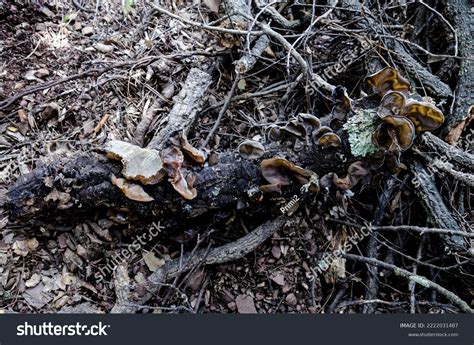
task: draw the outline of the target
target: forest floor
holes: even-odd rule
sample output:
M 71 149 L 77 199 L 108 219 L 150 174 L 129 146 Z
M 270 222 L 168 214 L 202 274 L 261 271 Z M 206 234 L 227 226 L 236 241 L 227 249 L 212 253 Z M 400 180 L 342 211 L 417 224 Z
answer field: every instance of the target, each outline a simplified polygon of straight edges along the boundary
M 367 1 L 363 7 L 356 1 L 293 1 L 278 3 L 216 0 L 176 1 L 111 0 L 93 1 L 0 1 L 0 312 L 35 312 L 334 313 L 438 313 L 471 312 L 474 307 L 473 249 L 474 219 L 470 189 L 474 187 L 472 41 L 474 8 L 465 1 L 430 1 L 414 3 L 403 1 Z M 391 67 L 410 84 L 406 97 L 430 104 L 444 113 L 444 124 L 424 133 L 414 132 L 411 145 L 357 159 L 345 123 L 363 109 L 377 109 L 381 98 L 366 78 L 385 67 Z M 190 145 L 205 158 L 199 165 L 186 160 L 183 167 L 197 175 L 195 200 L 185 200 L 169 186 L 136 186 L 126 199 L 109 179 L 111 170 L 119 178 L 120 166 L 105 159 L 104 146 L 113 139 L 165 153 L 164 144 L 177 141 L 165 131 L 185 132 Z M 312 114 L 339 135 L 340 146 L 324 148 L 309 145 L 300 114 Z M 282 168 L 272 172 L 290 182 L 277 185 L 261 173 L 261 158 L 284 157 L 312 173 L 299 179 Z M 263 144 L 265 155 L 247 161 L 237 147 L 246 140 Z M 95 191 L 89 193 L 80 175 L 90 169 Z M 144 196 L 156 199 L 150 203 L 128 200 Z M 189 76 L 198 70 L 201 79 L 192 84 Z M 192 190 L 191 173 L 181 180 Z M 312 188 L 313 176 L 318 176 L 316 194 Z M 458 22 L 453 21 L 455 11 L 463 11 Z M 89 163 L 79 166 L 81 153 Z M 100 167 L 89 167 L 95 156 Z

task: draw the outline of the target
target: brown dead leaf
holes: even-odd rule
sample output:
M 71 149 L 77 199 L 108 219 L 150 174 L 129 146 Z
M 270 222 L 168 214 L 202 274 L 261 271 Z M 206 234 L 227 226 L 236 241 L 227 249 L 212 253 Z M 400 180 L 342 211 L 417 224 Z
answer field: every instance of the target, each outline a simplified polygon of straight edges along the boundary
M 297 303 L 297 299 L 294 293 L 291 293 L 286 296 L 285 301 L 289 306 L 296 306 Z
M 61 192 L 55 189 L 54 189 L 45 197 L 45 201 L 59 201 L 58 206 L 65 206 L 70 200 L 70 194 L 65 192 Z
M 23 295 L 24 300 L 31 306 L 36 308 L 39 309 L 43 307 L 49 302 L 53 299 L 53 297 L 43 291 L 45 286 L 42 282 L 34 287 L 26 290 Z
M 25 286 L 29 288 L 34 287 L 34 286 L 38 285 L 41 280 L 41 276 L 39 274 L 35 273 L 25 282 Z
M 219 9 L 219 6 L 221 2 L 221 0 L 203 0 L 203 4 L 207 6 L 212 12 L 217 13 L 218 13 Z
M 164 265 L 165 264 L 165 260 L 161 258 L 157 258 L 153 252 L 143 252 L 142 255 L 143 259 L 149 270 L 153 272 Z
M 20 122 L 25 123 L 28 121 L 28 115 L 26 110 L 24 109 L 20 109 L 18 110 L 18 114 L 20 121 Z

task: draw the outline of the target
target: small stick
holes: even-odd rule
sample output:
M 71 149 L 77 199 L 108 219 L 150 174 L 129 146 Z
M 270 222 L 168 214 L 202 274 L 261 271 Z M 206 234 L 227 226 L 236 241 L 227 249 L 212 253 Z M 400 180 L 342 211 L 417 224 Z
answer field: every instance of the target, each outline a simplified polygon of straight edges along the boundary
M 451 302 L 455 305 L 459 307 L 459 309 L 467 313 L 474 313 L 474 310 L 470 308 L 468 304 L 455 294 L 443 287 L 438 284 L 431 281 L 424 276 L 416 275 L 409 271 L 373 258 L 367 258 L 362 256 L 350 254 L 342 254 L 343 257 L 350 260 L 361 262 L 371 265 L 380 267 L 388 269 L 392 271 L 397 275 L 403 277 L 420 285 L 427 288 L 431 288 L 447 298 Z
M 205 140 L 201 147 L 203 148 L 207 146 L 212 138 L 219 127 L 221 121 L 229 105 L 233 95 L 235 92 L 238 83 L 240 79 L 240 75 L 241 74 L 237 73 L 231 88 L 226 97 L 226 100 L 219 113 L 217 119 Z
M 408 231 L 417 232 L 422 234 L 427 233 L 432 233 L 450 235 L 457 235 L 466 237 L 470 238 L 474 238 L 474 233 L 448 229 L 442 228 L 433 228 L 414 226 L 409 225 L 389 226 L 373 226 L 369 224 L 367 226 L 359 224 L 343 221 L 337 219 L 329 218 L 328 221 L 358 228 L 368 228 L 374 231 L 392 231 L 399 232 Z

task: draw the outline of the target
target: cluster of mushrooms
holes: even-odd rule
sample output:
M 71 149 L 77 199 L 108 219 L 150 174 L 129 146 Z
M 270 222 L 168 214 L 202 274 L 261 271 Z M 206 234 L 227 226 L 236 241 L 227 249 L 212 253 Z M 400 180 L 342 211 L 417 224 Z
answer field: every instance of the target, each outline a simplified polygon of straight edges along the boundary
M 425 100 L 417 94 L 410 93 L 410 83 L 398 73 L 398 71 L 392 68 L 384 68 L 384 69 L 367 78 L 368 83 L 376 89 L 378 93 L 382 97 L 377 113 L 379 122 L 373 135 L 373 140 L 375 145 L 389 153 L 395 153 L 402 152 L 410 148 L 417 133 L 434 130 L 441 126 L 444 121 L 444 117 L 441 111 L 429 100 Z
M 275 141 L 283 140 L 289 138 L 294 140 L 294 144 L 293 148 L 295 152 L 301 151 L 304 145 L 311 144 L 317 145 L 324 149 L 334 147 L 338 147 L 341 143 L 340 137 L 328 126 L 321 125 L 320 119 L 313 115 L 301 112 L 298 116 L 288 121 L 286 125 L 282 126 L 273 126 L 269 128 L 268 135 L 269 139 Z M 260 191 L 266 194 L 280 194 L 283 186 L 289 185 L 293 182 L 308 186 L 308 190 L 314 192 L 319 190 L 317 180 L 315 180 L 316 174 L 310 170 L 304 169 L 281 157 L 274 157 L 269 159 L 263 159 L 260 165 L 263 177 L 268 181 L 268 184 L 260 186 Z M 252 140 L 245 140 L 239 145 L 238 149 L 239 153 L 242 158 L 252 160 L 261 158 L 265 152 L 264 146 L 259 142 Z
M 301 112 L 298 116 L 288 121 L 285 126 L 279 126 L 275 125 L 270 127 L 268 133 L 269 140 L 276 141 L 283 140 L 289 137 L 295 139 L 293 148 L 295 152 L 301 151 L 304 146 L 312 142 L 322 148 L 338 147 L 341 143 L 341 139 L 330 127 L 322 125 L 319 119 L 313 115 Z M 263 145 L 260 142 L 252 140 L 245 140 L 239 145 L 238 150 L 241 157 L 245 159 L 254 160 L 262 157 L 265 152 Z
M 300 113 L 297 117 L 292 119 L 284 126 L 272 126 L 269 130 L 268 135 L 270 139 L 275 141 L 284 139 L 288 135 L 296 138 L 294 149 L 297 152 L 301 150 L 305 143 L 312 141 L 315 144 L 323 148 L 336 147 L 341 144 L 341 140 L 337 134 L 333 133 L 333 131 L 330 127 L 321 125 L 320 121 L 316 116 L 305 113 Z
M 387 168 L 397 171 L 403 166 L 399 160 L 400 154 L 410 148 L 417 133 L 435 130 L 444 122 L 444 116 L 431 100 L 410 92 L 410 83 L 400 75 L 396 69 L 387 67 L 367 78 L 368 84 L 373 87 L 382 98 L 377 109 L 368 111 L 370 127 L 368 140 L 374 151 L 368 151 L 375 162 L 382 156 L 382 162 L 387 163 Z M 356 161 L 349 166 L 346 177 L 340 178 L 334 173 L 329 173 L 320 178 L 318 182 L 311 184 L 316 174 L 309 170 L 297 166 L 282 157 L 275 157 L 261 161 L 262 175 L 269 184 L 260 186 L 260 190 L 264 193 L 281 193 L 281 187 L 296 182 L 303 185 L 310 185 L 309 190 L 314 191 L 334 185 L 341 190 L 347 190 L 354 187 L 360 180 L 370 176 L 369 161 Z M 284 126 L 272 126 L 267 136 L 272 140 L 281 140 L 289 136 L 295 138 L 294 151 L 298 152 L 306 144 L 311 142 L 323 148 L 336 147 L 342 143 L 338 135 L 334 133 L 330 127 L 322 125 L 320 119 L 310 114 L 301 113 L 296 118 L 292 119 Z M 349 112 L 358 112 L 352 108 L 351 102 L 344 89 L 340 88 L 339 96 L 335 97 L 338 102 L 331 115 L 331 119 L 343 120 Z M 264 147 L 259 143 L 248 139 L 239 146 L 241 156 L 247 159 L 257 159 L 263 157 Z
M 385 68 L 367 78 L 368 84 L 372 86 L 382 98 L 376 110 L 359 110 L 369 114 L 367 141 L 372 148 L 363 152 L 362 157 L 367 153 L 374 159 L 378 155 L 395 158 L 396 166 L 400 166 L 399 157 L 401 153 L 411 147 L 417 133 L 434 130 L 444 122 L 444 115 L 430 100 L 410 92 L 410 83 L 393 68 Z M 124 178 L 111 177 L 111 181 L 130 199 L 143 202 L 148 202 L 154 200 L 140 185 L 152 185 L 161 182 L 166 176 L 173 187 L 184 199 L 190 200 L 198 196 L 194 186 L 195 176 L 187 167 L 194 164 L 203 165 L 207 158 L 207 152 L 194 148 L 181 133 L 171 140 L 171 146 L 160 152 L 150 149 L 146 149 L 118 140 L 109 141 L 104 148 L 110 159 L 120 160 L 123 164 L 122 174 Z M 338 189 L 347 190 L 351 188 L 370 173 L 366 163 L 359 161 L 350 164 L 346 177 L 340 178 L 334 173 L 329 173 L 319 179 L 314 172 L 295 165 L 284 158 L 275 157 L 261 161 L 261 171 L 268 184 L 260 186 L 261 193 L 280 194 L 281 188 L 295 182 L 306 187 L 308 191 L 317 192 L 334 184 Z M 297 117 L 290 120 L 283 126 L 272 126 L 268 133 L 269 139 L 276 141 L 288 138 L 294 139 L 293 151 L 298 152 L 306 145 L 315 144 L 325 149 L 341 145 L 341 138 L 328 126 L 322 124 L 320 119 L 313 115 L 301 112 Z M 358 110 L 352 110 L 350 100 L 344 88 L 337 88 L 339 96 L 335 95 L 337 101 L 330 118 L 350 123 L 352 119 L 346 117 L 349 112 L 357 114 Z M 254 160 L 262 158 L 265 152 L 264 146 L 256 140 L 246 140 L 238 146 L 239 153 L 244 159 Z M 356 156 L 354 144 L 361 143 L 359 122 L 353 122 L 355 129 L 351 133 L 344 127 L 348 133 L 352 153 Z
M 117 160 L 121 161 L 123 165 L 122 174 L 125 178 L 119 178 L 113 175 L 111 177 L 111 182 L 121 190 L 128 199 L 143 202 L 149 202 L 155 200 L 150 195 L 146 193 L 141 185 L 153 185 L 159 183 L 167 176 L 169 181 L 173 187 L 184 199 L 189 200 L 194 199 L 197 195 L 196 187 L 194 189 L 195 175 L 187 167 L 194 164 L 203 165 L 207 158 L 207 153 L 192 146 L 184 135 L 180 134 L 170 140 L 172 145 L 160 152 L 156 150 L 143 148 L 137 146 L 120 140 L 112 140 L 107 143 L 104 148 L 109 159 Z

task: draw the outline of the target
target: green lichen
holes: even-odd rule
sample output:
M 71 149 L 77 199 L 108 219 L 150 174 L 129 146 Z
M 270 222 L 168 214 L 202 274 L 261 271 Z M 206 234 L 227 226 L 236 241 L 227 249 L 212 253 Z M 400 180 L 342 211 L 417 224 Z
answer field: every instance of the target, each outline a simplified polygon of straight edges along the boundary
M 378 148 L 372 143 L 372 136 L 375 130 L 374 125 L 374 118 L 376 114 L 374 110 L 361 109 L 357 109 L 354 115 L 345 123 L 343 127 L 347 132 L 349 136 L 348 138 L 350 145 L 352 154 L 357 157 L 360 156 L 364 157 L 378 151 Z

